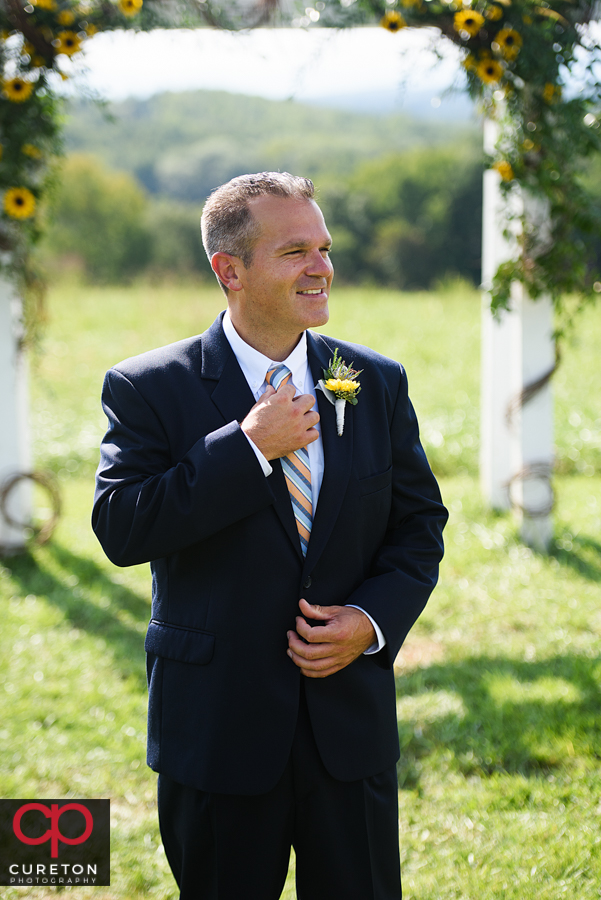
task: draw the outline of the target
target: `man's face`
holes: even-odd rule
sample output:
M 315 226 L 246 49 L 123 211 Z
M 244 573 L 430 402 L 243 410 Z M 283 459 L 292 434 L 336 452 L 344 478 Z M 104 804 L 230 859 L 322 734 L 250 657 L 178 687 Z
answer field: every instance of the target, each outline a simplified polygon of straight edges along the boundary
M 243 286 L 239 310 L 246 326 L 255 332 L 266 330 L 275 337 L 294 339 L 307 328 L 325 324 L 328 320 L 328 298 L 334 270 L 329 258 L 331 240 L 320 209 L 314 201 L 294 200 L 266 195 L 250 201 L 251 212 L 260 229 L 260 236 L 256 242 L 252 262 L 248 268 L 243 267 L 240 276 Z

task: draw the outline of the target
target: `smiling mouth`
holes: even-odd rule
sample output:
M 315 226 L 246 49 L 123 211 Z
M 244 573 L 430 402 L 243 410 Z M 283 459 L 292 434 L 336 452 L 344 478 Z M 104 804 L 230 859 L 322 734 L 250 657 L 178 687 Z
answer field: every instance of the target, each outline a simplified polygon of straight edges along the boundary
M 297 291 L 297 293 L 305 295 L 318 295 L 324 293 L 325 293 L 325 288 L 319 288 L 317 289 L 309 289 Z

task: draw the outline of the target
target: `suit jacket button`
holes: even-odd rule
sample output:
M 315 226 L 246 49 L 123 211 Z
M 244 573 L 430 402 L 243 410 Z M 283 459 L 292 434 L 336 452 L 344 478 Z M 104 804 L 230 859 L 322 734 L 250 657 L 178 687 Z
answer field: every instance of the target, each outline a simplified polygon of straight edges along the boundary
M 303 583 L 303 587 L 304 589 L 308 589 L 311 587 L 312 581 L 311 577 L 307 575 L 307 577 Z

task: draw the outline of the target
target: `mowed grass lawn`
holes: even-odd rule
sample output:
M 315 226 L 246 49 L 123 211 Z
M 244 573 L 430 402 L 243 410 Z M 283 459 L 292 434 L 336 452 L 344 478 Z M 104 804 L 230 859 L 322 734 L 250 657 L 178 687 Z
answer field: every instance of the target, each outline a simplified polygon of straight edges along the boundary
M 458 285 L 435 294 L 343 289 L 334 292 L 328 333 L 369 345 L 405 363 L 425 442 L 451 514 L 440 584 L 402 652 L 397 665 L 399 727 L 402 751 L 399 767 L 400 833 L 405 899 L 510 900 L 601 897 L 600 636 L 601 514 L 600 310 L 590 310 L 579 322 L 556 378 L 558 470 L 555 548 L 549 557 L 537 555 L 519 542 L 512 516 L 486 512 L 477 487 L 480 299 L 473 290 Z M 105 424 L 98 401 L 104 369 L 124 357 L 204 330 L 224 304 L 216 286 L 177 285 L 94 288 L 66 284 L 51 291 L 44 339 L 32 362 L 32 420 L 37 463 L 58 473 L 65 511 L 51 544 L 0 562 L 1 642 L 0 796 L 5 798 L 110 797 L 112 818 L 112 885 L 103 889 L 68 888 L 74 896 L 106 900 L 177 897 L 160 843 L 155 806 L 156 776 L 145 767 L 145 689 L 143 643 L 151 593 L 147 566 L 118 570 L 105 559 L 88 526 L 97 449 Z M 55 888 L 3 888 L 5 899 L 54 897 Z M 295 897 L 292 871 L 284 897 Z

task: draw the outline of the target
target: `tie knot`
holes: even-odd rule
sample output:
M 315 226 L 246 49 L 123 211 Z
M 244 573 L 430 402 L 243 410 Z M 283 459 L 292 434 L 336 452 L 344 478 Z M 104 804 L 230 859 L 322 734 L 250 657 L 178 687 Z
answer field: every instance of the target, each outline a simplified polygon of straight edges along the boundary
M 279 364 L 270 367 L 266 374 L 266 382 L 273 387 L 277 391 L 282 384 L 291 380 L 291 372 L 284 364 Z

